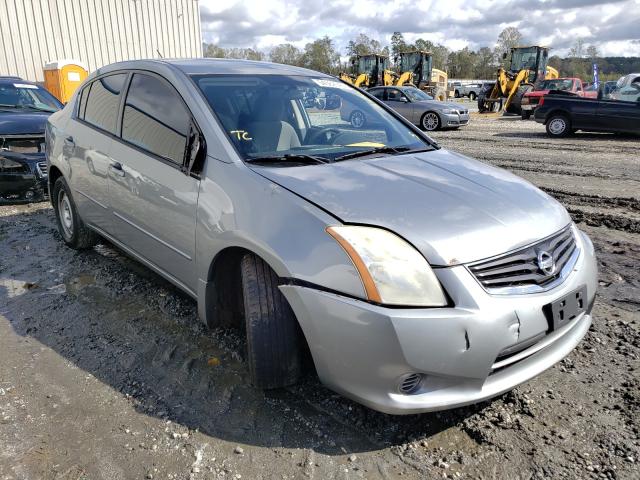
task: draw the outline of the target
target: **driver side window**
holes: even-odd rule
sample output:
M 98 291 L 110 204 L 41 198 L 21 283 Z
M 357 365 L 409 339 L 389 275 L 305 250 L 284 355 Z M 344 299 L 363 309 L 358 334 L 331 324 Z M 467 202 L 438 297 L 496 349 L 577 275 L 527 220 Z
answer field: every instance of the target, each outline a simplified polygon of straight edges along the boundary
M 391 101 L 400 102 L 404 96 L 399 90 L 392 89 L 388 89 L 388 101 Z

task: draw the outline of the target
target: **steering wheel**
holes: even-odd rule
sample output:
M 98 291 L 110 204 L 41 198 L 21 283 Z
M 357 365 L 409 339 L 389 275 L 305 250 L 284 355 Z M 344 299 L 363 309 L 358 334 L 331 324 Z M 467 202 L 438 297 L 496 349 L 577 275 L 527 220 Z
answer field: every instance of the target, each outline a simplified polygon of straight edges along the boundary
M 305 143 L 310 144 L 318 144 L 329 145 L 341 132 L 338 128 L 332 127 L 325 127 L 312 133 Z

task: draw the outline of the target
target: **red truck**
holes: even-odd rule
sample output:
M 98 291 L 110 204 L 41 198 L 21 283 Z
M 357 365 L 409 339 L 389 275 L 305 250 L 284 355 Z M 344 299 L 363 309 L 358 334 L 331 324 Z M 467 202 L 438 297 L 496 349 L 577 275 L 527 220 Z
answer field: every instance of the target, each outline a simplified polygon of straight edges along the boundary
M 591 98 L 597 98 L 598 92 L 596 89 L 583 88 L 583 83 L 579 78 L 571 77 L 543 80 L 536 85 L 534 89 L 524 94 L 521 102 L 522 116 L 523 120 L 529 119 L 538 105 L 541 98 L 552 90 L 559 90 L 568 92 L 580 97 Z

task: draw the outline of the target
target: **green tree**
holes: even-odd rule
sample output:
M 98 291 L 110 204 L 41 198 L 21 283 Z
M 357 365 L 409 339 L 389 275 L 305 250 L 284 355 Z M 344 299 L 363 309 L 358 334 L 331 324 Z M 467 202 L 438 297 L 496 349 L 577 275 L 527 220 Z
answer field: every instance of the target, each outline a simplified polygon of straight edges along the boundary
M 214 44 L 203 43 L 203 56 L 211 58 L 225 58 L 226 54 L 225 49 L 218 46 Z
M 494 51 L 487 47 L 481 47 L 476 53 L 474 67 L 474 77 L 478 79 L 490 79 L 495 78 L 497 65 Z
M 522 45 L 523 41 L 523 34 L 515 27 L 507 27 L 502 31 L 498 37 L 495 50 L 497 58 L 501 59 L 502 65 L 506 70 L 509 66 L 509 61 L 510 63 L 509 55 L 511 48 Z M 506 54 L 505 58 L 502 57 Z
M 411 50 L 411 46 L 407 44 L 402 33 L 400 32 L 394 32 L 391 38 L 391 53 L 392 57 L 391 59 L 396 66 L 399 65 L 400 57 L 400 53 L 405 52 Z
M 304 50 L 301 60 L 302 66 L 314 70 L 332 74 L 338 74 L 340 56 L 335 49 L 332 39 L 326 36 L 306 44 Z
M 359 55 L 376 54 L 381 53 L 381 44 L 376 40 L 371 38 L 366 35 L 361 33 L 356 38 L 349 41 L 347 47 L 347 54 L 353 59 Z
M 269 55 L 269 58 L 271 62 L 298 66 L 301 65 L 302 59 L 302 50 L 291 44 L 288 43 L 275 46 L 271 51 Z

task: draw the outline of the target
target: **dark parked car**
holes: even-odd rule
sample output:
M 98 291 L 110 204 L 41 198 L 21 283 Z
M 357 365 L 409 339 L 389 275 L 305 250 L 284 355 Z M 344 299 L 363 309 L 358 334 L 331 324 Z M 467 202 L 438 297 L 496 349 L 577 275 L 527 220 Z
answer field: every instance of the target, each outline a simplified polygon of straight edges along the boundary
M 18 77 L 0 77 L 0 203 L 16 203 L 43 200 L 47 191 L 47 174 L 44 141 L 45 127 L 48 115 L 62 108 L 62 104 L 46 90 L 31 82 L 26 81 Z
M 558 91 L 554 91 L 543 97 L 535 111 L 535 122 L 545 124 L 547 132 L 550 136 L 564 137 L 578 130 L 600 132 L 615 132 L 640 134 L 640 97 L 635 101 L 622 101 L 606 99 L 594 99 L 574 96 Z

